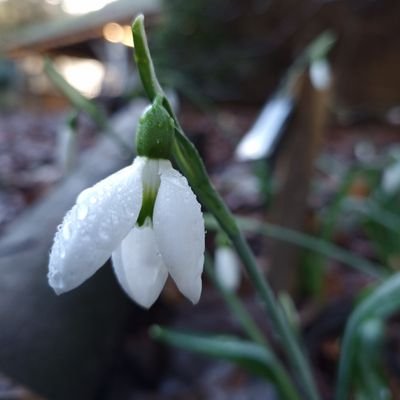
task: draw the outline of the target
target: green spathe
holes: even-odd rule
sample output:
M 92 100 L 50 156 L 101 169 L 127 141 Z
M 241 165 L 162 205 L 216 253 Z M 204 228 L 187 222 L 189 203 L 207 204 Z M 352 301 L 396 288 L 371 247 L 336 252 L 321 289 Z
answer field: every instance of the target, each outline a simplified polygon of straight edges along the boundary
M 153 159 L 169 159 L 173 140 L 174 130 L 174 122 L 162 105 L 162 98 L 157 96 L 153 103 L 140 119 L 137 131 L 136 142 L 137 154 L 140 156 L 144 156 Z

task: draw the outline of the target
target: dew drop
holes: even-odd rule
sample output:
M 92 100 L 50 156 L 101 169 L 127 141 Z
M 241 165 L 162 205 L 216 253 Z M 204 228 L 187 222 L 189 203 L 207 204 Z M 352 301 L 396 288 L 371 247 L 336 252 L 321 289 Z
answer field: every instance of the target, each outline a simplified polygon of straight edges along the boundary
M 97 203 L 97 198 L 94 196 L 93 195 L 90 199 L 90 202 L 93 204 Z
M 63 259 L 65 258 L 66 254 L 64 249 L 61 249 L 60 252 L 60 258 Z
M 80 204 L 77 211 L 77 216 L 79 220 L 84 220 L 87 216 L 89 211 L 87 206 L 83 204 Z
M 83 190 L 78 196 L 76 200 L 76 203 L 79 204 L 83 202 L 88 196 L 90 188 Z
M 114 213 L 111 214 L 111 219 L 110 221 L 112 225 L 116 226 L 119 222 L 118 216 Z
M 110 238 L 108 233 L 104 230 L 100 230 L 98 234 L 100 239 L 103 241 L 108 241 L 109 239 Z
M 62 230 L 63 237 L 65 240 L 69 240 L 71 235 L 70 232 L 70 228 L 69 223 L 65 222 L 67 223 L 64 223 Z

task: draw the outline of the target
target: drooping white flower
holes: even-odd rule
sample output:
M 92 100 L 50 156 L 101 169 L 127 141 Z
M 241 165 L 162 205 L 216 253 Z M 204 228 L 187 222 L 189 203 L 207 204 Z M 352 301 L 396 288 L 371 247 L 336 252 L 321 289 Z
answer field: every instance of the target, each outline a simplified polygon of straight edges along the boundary
M 400 161 L 397 161 L 387 167 L 383 172 L 382 179 L 382 187 L 385 193 L 392 195 L 396 193 L 400 188 Z
M 194 303 L 198 302 L 201 292 L 201 274 L 203 269 L 205 229 L 200 206 L 185 177 L 173 168 L 170 162 L 164 159 L 152 159 L 139 155 L 131 165 L 117 172 L 82 192 L 78 197 L 75 205 L 66 215 L 56 234 L 50 256 L 48 282 L 58 294 L 68 291 L 78 286 L 95 273 L 106 261 L 112 255 L 113 266 L 118 280 L 125 291 L 135 301 L 148 309 L 158 297 L 169 273 L 181 292 Z
M 215 252 L 215 271 L 216 277 L 221 285 L 226 289 L 233 291 L 237 290 L 240 285 L 241 278 L 241 274 L 239 262 L 238 258 L 236 254 L 230 246 L 222 245 L 224 246 L 218 246 Z

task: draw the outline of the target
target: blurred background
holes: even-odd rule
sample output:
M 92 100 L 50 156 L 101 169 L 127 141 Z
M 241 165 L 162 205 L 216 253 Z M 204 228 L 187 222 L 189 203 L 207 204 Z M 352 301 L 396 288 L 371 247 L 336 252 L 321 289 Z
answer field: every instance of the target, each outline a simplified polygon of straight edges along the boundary
M 264 235 L 251 229 L 247 232 L 250 243 L 277 293 L 288 301 L 290 293 L 298 309 L 297 322 L 312 358 L 319 386 L 326 399 L 331 399 L 339 351 L 339 339 L 358 292 L 373 281 L 371 270 L 389 274 L 400 269 L 400 3 L 396 0 L 48 0 L 0 0 L 0 399 L 277 399 L 272 388 L 236 367 L 160 345 L 148 338 L 148 327 L 155 322 L 189 330 L 241 333 L 240 327 L 207 277 L 201 301 L 196 308 L 186 302 L 169 282 L 157 304 L 148 312 L 129 302 L 116 283 L 109 264 L 81 288 L 60 297 L 54 295 L 46 283 L 48 253 L 58 224 L 81 190 L 132 161 L 136 123 L 146 103 L 133 60 L 134 50 L 130 27 L 135 16 L 143 12 L 156 71 L 179 115 L 183 128 L 200 151 L 213 182 L 234 212 L 266 224 Z M 399 319 L 393 318 L 386 337 L 384 359 L 387 383 L 400 399 Z M 271 334 L 269 324 L 245 276 L 236 272 L 235 289 L 266 334 Z M 320 250 L 327 243 L 349 251 L 355 259 L 342 258 L 338 252 Z M 323 240 L 323 244 L 299 240 L 293 232 L 301 232 Z M 212 230 L 207 235 L 207 247 L 211 253 L 218 251 Z

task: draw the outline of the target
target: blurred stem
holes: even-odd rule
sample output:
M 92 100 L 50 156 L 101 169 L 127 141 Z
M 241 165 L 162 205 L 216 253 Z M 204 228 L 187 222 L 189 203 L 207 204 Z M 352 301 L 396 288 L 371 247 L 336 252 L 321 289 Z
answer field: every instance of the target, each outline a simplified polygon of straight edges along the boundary
M 292 369 L 299 377 L 304 392 L 309 400 L 319 399 L 309 363 L 302 350 L 290 325 L 276 300 L 274 293 L 256 263 L 254 256 L 237 225 L 234 218 L 219 195 L 212 186 L 207 174 L 203 163 L 197 151 L 193 145 L 186 137 L 157 79 L 148 46 L 144 28 L 144 18 L 142 14 L 135 19 L 132 28 L 135 47 L 135 57 L 144 88 L 150 100 L 154 100 L 156 96 L 161 96 L 165 99 L 163 103 L 166 109 L 174 119 L 176 123 L 176 131 L 173 149 L 174 157 L 179 167 L 186 177 L 202 203 L 215 217 L 222 228 L 231 240 L 247 270 L 249 276 L 260 296 L 274 325 L 277 335 L 280 339 L 291 363 Z
M 388 211 L 381 207 L 379 203 L 370 198 L 365 200 L 354 201 L 344 202 L 344 209 L 360 213 L 362 215 L 387 229 L 392 231 L 398 234 L 400 229 L 400 219 L 398 215 L 392 212 Z
M 333 203 L 329 208 L 327 214 L 323 220 L 323 225 L 321 231 L 321 238 L 327 240 L 331 239 L 335 229 L 335 225 L 338 220 L 342 205 L 357 175 L 358 171 L 350 170 L 346 175 L 342 181 L 335 197 Z
M 302 350 L 295 334 L 291 328 L 291 326 L 285 314 L 276 300 L 274 293 L 258 267 L 253 254 L 243 236 L 239 230 L 239 234 L 231 238 L 232 242 L 235 247 L 245 266 L 249 276 L 253 284 L 257 290 L 264 303 L 282 343 L 285 351 L 291 363 L 293 369 L 300 377 L 303 387 L 304 392 L 310 400 L 319 399 L 316 389 L 310 366 L 306 357 Z
M 359 338 L 359 329 L 368 319 L 373 318 L 385 320 L 392 314 L 400 309 L 400 273 L 396 273 L 377 287 L 373 292 L 360 303 L 356 307 L 352 313 L 346 325 L 344 335 L 342 339 L 340 360 L 338 373 L 335 400 L 348 400 L 355 371 L 355 360 L 357 349 L 357 342 Z
M 274 383 L 281 399 L 286 400 L 300 400 L 299 396 L 292 384 L 289 377 L 278 360 L 270 350 L 255 343 L 227 336 L 207 336 L 194 333 L 183 333 L 164 328 L 156 325 L 150 328 L 150 333 L 153 338 L 173 346 L 219 359 L 223 359 L 237 364 L 251 372 L 269 380 Z
M 67 82 L 61 74 L 56 69 L 50 59 L 45 59 L 44 70 L 51 81 L 70 102 L 75 108 L 84 112 L 93 120 L 98 128 L 109 136 L 121 149 L 125 153 L 133 155 L 133 149 L 119 137 L 109 124 L 107 117 L 95 103 L 84 96 Z
M 289 399 L 298 399 L 298 396 L 294 387 L 284 367 L 275 356 L 265 338 L 253 319 L 240 300 L 232 291 L 226 289 L 218 280 L 215 274 L 211 257 L 206 252 L 205 263 L 205 270 L 207 274 L 221 294 L 234 315 L 238 320 L 242 326 L 243 329 L 252 341 L 261 345 L 268 351 L 276 372 L 274 381 L 283 397 Z
M 356 354 L 357 386 L 366 394 L 368 399 L 373 400 L 389 400 L 388 393 L 388 383 L 383 376 L 384 367 L 381 361 L 381 357 L 383 348 L 384 334 L 384 321 L 373 318 L 364 322 L 359 328 L 359 337 L 358 344 L 359 348 Z
M 263 346 L 268 347 L 267 341 L 264 336 L 255 323 L 251 316 L 247 311 L 242 303 L 233 291 L 227 289 L 220 283 L 215 274 L 213 267 L 213 263 L 211 258 L 209 254 L 206 254 L 205 261 L 205 270 L 207 274 L 215 286 L 219 291 L 223 297 L 225 301 L 231 310 L 242 326 L 243 330 L 245 331 L 249 338 Z
M 239 217 L 237 219 L 239 225 L 242 229 L 254 232 L 296 245 L 313 251 L 341 262 L 376 278 L 382 278 L 388 275 L 382 265 L 374 263 L 327 241 L 298 231 L 272 224 L 265 222 L 259 222 L 251 218 Z M 217 229 L 217 226 L 213 227 L 212 221 L 207 220 L 207 226 L 211 229 Z
M 381 279 L 389 275 L 385 270 L 384 266 L 379 264 L 374 263 L 340 247 L 326 241 L 298 231 L 265 222 L 260 222 L 248 217 L 236 217 L 236 221 L 242 230 L 255 233 L 293 244 L 320 254 L 326 257 L 339 261 L 373 277 Z M 219 230 L 219 224 L 214 218 L 209 215 L 205 215 L 206 229 Z

